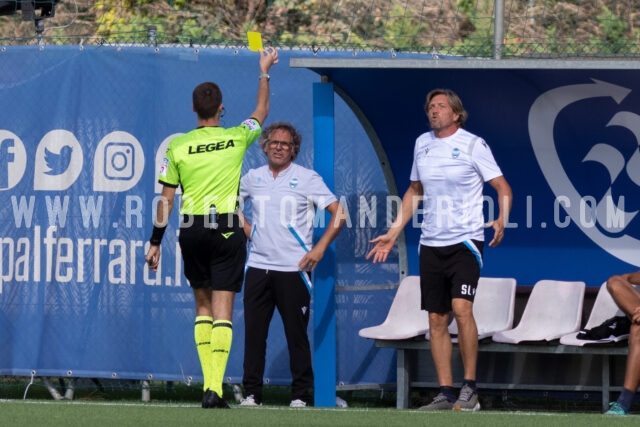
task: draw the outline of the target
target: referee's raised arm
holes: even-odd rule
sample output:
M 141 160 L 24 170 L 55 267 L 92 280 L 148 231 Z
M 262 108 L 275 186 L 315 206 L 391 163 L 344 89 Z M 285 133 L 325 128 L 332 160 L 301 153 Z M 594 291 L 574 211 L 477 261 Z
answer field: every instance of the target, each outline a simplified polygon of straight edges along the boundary
M 270 78 L 269 71 L 272 65 L 278 63 L 278 55 L 276 49 L 272 47 L 259 50 L 260 58 L 260 73 L 258 77 L 259 81 L 259 85 L 255 111 L 249 116 L 259 121 L 261 125 L 263 125 L 269 112 L 269 101 L 270 97 L 269 88 L 269 82 Z

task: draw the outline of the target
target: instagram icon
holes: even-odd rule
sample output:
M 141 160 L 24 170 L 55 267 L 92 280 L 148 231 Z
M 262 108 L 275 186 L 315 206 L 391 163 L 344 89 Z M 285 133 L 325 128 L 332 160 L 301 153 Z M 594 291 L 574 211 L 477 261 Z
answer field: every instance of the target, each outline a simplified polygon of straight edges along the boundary
M 93 185 L 94 191 L 126 191 L 133 187 L 140 179 L 143 172 L 145 159 L 142 148 L 138 140 L 132 135 L 126 132 L 118 131 L 110 133 L 101 140 L 96 149 L 94 157 L 94 180 Z
M 129 180 L 134 177 L 135 163 L 135 154 L 134 147 L 131 143 L 121 142 L 108 142 L 104 148 L 104 175 L 106 179 L 117 180 Z

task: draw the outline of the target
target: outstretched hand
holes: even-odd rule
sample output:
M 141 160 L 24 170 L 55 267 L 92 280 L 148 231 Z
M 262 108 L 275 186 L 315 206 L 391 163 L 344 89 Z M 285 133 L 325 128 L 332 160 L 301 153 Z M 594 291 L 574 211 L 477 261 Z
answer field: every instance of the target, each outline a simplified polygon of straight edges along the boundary
M 488 224 L 494 229 L 494 238 L 490 241 L 489 246 L 494 247 L 500 244 L 503 239 L 504 235 L 504 222 L 500 220 L 495 220 Z
M 365 256 L 368 261 L 373 255 L 373 259 L 372 261 L 374 264 L 378 262 L 385 262 L 389 254 L 395 243 L 395 239 L 391 237 L 387 234 L 376 237 L 369 242 L 375 244 L 374 248 Z

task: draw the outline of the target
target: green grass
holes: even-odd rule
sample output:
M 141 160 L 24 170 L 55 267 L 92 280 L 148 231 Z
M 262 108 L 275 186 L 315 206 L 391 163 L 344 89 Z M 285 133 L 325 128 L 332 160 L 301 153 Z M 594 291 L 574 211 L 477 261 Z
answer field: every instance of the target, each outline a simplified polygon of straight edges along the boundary
M 106 402 L 127 402 L 136 403 L 141 401 L 141 387 L 138 381 L 100 379 L 97 384 L 88 379 L 77 379 L 73 400 L 77 401 Z M 151 381 L 151 403 L 162 403 L 194 405 L 201 403 L 202 393 L 202 383 L 194 383 L 190 385 L 180 382 L 169 384 L 162 381 Z M 0 382 L 0 399 L 15 400 L 22 400 L 25 396 L 27 400 L 53 400 L 43 382 L 37 378 L 30 385 L 30 379 L 25 377 L 1 377 Z M 339 392 L 338 395 L 358 407 L 395 407 L 397 395 L 393 392 L 382 392 L 378 390 L 356 390 L 358 391 Z M 277 406 L 288 405 L 291 399 L 290 388 L 285 386 L 270 386 L 265 386 L 263 399 L 266 404 Z M 224 391 L 224 398 L 232 404 L 234 398 L 232 386 L 225 384 Z M 51 383 L 56 387 L 60 394 L 64 394 L 65 390 L 56 379 L 51 379 Z
M 42 382 L 38 378 L 31 384 L 27 377 L 3 377 L 0 381 L 0 421 L 3 426 L 79 426 L 100 427 L 104 425 L 121 427 L 132 426 L 312 426 L 411 426 L 415 425 L 446 426 L 522 426 L 526 427 L 555 426 L 637 426 L 640 416 L 614 417 L 601 415 L 599 396 L 590 396 L 588 400 L 574 397 L 545 395 L 517 396 L 486 392 L 481 398 L 484 410 L 474 413 L 446 412 L 428 413 L 413 409 L 395 410 L 396 393 L 392 391 L 367 390 L 342 391 L 337 394 L 348 402 L 349 408 L 315 408 L 289 409 L 290 392 L 288 387 L 266 386 L 264 392 L 264 406 L 257 408 L 244 408 L 234 404 L 231 387 L 225 385 L 225 397 L 232 405 L 232 410 L 205 410 L 200 407 L 202 393 L 200 384 L 175 383 L 168 386 L 164 381 L 151 382 L 151 402 L 141 403 L 140 383 L 136 381 L 114 380 L 100 380 L 99 386 L 87 379 L 78 380 L 73 401 L 54 401 Z M 414 408 L 427 402 L 437 390 L 413 391 L 410 405 Z M 638 413 L 640 408 L 634 405 L 633 412 Z M 52 380 L 53 385 L 61 387 L 56 381 Z
M 0 415 L 4 426 L 104 426 L 206 426 L 397 426 L 425 425 L 440 426 L 468 425 L 473 426 L 520 426 L 524 427 L 555 426 L 637 426 L 640 418 L 636 416 L 618 417 L 603 416 L 599 414 L 487 411 L 464 413 L 450 411 L 429 413 L 413 410 L 399 410 L 387 408 L 353 408 L 331 409 L 315 408 L 291 409 L 285 406 L 264 406 L 257 408 L 243 408 L 233 405 L 231 410 L 205 410 L 194 404 L 110 402 L 24 400 L 2 400 L 0 404 Z

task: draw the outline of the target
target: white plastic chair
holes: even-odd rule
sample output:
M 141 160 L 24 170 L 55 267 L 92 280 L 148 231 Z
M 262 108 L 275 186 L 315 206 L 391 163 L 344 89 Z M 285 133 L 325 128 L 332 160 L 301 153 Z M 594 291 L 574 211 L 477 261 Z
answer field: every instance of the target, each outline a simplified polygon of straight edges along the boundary
M 588 320 L 584 328 L 588 330 L 600 325 L 606 320 L 616 316 L 625 316 L 624 312 L 619 308 L 613 299 L 606 286 L 606 281 L 601 286 L 595 300 Z M 585 340 L 577 338 L 579 331 L 565 335 L 560 338 L 560 343 L 567 345 L 583 346 L 590 343 L 617 342 L 628 338 L 628 334 L 610 338 L 603 340 Z
M 401 281 L 384 322 L 380 325 L 364 328 L 359 331 L 359 335 L 364 338 L 394 340 L 406 339 L 425 334 L 428 328 L 428 313 L 420 308 L 421 304 L 420 279 L 418 276 L 407 276 Z
M 494 278 L 480 277 L 476 291 L 473 307 L 473 312 L 477 327 L 479 340 L 492 336 L 495 333 L 513 328 L 515 302 L 515 298 L 517 283 L 515 278 Z M 450 334 L 452 338 L 452 342 L 457 342 L 458 326 L 454 317 L 448 328 Z M 430 339 L 429 334 L 427 330 L 426 339 Z
M 515 344 L 526 341 L 551 341 L 573 332 L 577 332 L 581 326 L 582 310 L 584 301 L 585 283 L 550 280 L 541 280 L 534 285 L 524 310 L 521 320 L 516 328 L 496 333 L 492 336 L 492 341 Z

